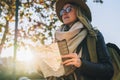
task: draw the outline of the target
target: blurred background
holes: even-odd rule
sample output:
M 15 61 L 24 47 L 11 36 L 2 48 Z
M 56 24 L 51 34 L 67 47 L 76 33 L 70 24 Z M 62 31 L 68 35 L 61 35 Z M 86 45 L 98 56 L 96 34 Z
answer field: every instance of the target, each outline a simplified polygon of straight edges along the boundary
M 0 0 L 0 80 L 45 80 L 39 74 L 36 70 L 34 64 L 34 58 L 32 54 L 34 54 L 34 52 L 28 47 L 32 46 L 33 47 L 37 46 L 50 44 L 53 42 L 54 38 L 54 33 L 57 28 L 62 24 L 58 19 L 55 12 L 54 5 L 56 1 L 57 0 Z M 93 26 L 99 29 L 102 33 L 106 42 L 106 43 L 110 42 L 114 43 L 120 47 L 120 40 L 119 33 L 120 35 L 119 27 L 120 9 L 119 11 L 120 4 L 119 6 L 120 1 L 118 0 L 83 0 L 87 3 L 91 10 L 92 14 L 92 22 Z

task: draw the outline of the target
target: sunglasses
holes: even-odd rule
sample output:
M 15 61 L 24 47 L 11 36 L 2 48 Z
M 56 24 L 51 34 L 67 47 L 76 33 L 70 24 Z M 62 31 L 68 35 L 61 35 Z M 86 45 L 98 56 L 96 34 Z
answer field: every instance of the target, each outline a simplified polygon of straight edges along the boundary
M 64 12 L 68 13 L 72 10 L 72 6 L 68 6 L 66 9 L 62 9 L 60 12 L 60 16 L 61 16 L 65 13 Z

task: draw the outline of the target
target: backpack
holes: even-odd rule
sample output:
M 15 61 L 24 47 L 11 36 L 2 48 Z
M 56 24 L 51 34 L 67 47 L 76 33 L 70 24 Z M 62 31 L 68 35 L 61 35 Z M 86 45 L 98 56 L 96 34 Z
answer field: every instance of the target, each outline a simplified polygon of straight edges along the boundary
M 112 80 L 120 80 L 120 50 L 116 44 L 111 43 L 107 43 L 106 45 L 112 59 L 112 63 L 114 68 L 114 74 Z
M 111 59 L 112 59 L 112 63 L 114 68 L 114 74 L 112 78 L 112 80 L 120 80 L 120 50 L 118 46 L 116 44 L 112 43 L 107 43 L 106 46 L 110 55 Z M 90 54 L 90 58 L 92 62 L 97 62 L 96 48 L 96 40 L 94 36 L 88 36 L 87 38 L 87 42 L 88 50 Z M 92 44 L 92 48 L 91 46 Z

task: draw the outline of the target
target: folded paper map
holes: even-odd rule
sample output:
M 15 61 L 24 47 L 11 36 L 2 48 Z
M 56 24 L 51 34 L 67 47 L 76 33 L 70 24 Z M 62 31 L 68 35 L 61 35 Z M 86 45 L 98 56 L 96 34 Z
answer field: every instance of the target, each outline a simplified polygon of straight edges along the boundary
M 68 51 L 67 45 L 65 41 L 58 41 L 60 42 L 53 43 L 49 45 L 40 46 L 34 47 L 32 47 L 32 49 L 34 53 L 35 62 L 37 66 L 37 70 L 41 72 L 44 77 L 54 76 L 57 77 L 63 76 L 65 74 L 66 70 L 65 67 L 60 63 L 64 60 L 61 59 L 61 53 L 62 55 L 70 53 Z

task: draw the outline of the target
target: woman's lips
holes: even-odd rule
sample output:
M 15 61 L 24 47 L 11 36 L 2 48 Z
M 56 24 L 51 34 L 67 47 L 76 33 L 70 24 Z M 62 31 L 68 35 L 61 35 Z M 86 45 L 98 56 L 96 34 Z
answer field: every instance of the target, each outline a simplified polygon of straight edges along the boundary
M 69 17 L 67 16 L 65 17 L 63 18 L 65 19 L 69 19 Z

